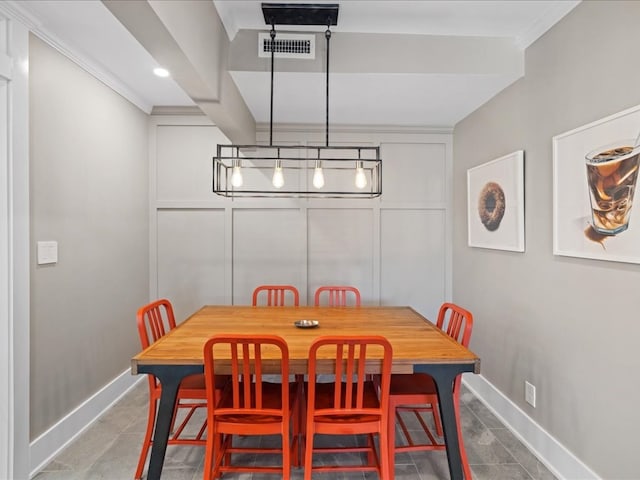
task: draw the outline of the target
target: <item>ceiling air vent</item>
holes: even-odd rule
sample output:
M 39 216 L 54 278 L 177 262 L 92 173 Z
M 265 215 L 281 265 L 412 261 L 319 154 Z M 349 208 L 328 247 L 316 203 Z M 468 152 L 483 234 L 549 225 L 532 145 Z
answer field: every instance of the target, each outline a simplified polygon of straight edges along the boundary
M 294 34 L 276 33 L 274 57 L 279 58 L 315 59 L 315 35 L 311 34 Z M 269 33 L 259 33 L 258 42 L 258 47 L 259 57 L 271 57 L 271 39 Z

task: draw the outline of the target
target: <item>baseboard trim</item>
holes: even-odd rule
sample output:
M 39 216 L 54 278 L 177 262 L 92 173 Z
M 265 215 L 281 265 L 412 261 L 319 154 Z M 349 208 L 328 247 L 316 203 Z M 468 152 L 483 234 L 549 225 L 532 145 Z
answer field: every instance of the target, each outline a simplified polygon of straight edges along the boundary
M 95 420 L 133 387 L 139 381 L 146 380 L 145 376 L 132 376 L 130 369 L 127 369 L 76 408 L 71 412 L 30 443 L 30 478 L 34 476 L 43 468 L 62 450 L 74 440 L 92 424 Z
M 463 384 L 508 427 L 514 435 L 560 480 L 603 480 L 571 452 L 546 431 L 513 402 L 497 389 L 481 375 L 463 375 Z

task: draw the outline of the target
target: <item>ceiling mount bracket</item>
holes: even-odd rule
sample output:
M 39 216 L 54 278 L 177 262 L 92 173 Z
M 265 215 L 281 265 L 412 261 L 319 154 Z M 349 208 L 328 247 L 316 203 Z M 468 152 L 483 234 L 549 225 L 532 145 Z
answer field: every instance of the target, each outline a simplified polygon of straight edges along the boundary
M 331 25 L 337 25 L 339 4 L 301 4 L 279 3 L 261 3 L 265 23 L 269 25 L 320 25 L 324 26 Z

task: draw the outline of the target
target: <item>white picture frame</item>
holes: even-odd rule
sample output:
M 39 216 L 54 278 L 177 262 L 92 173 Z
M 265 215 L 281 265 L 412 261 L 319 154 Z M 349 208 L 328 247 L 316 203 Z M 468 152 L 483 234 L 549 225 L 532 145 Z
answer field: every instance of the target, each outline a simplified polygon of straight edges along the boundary
M 634 143 L 640 131 L 640 105 L 639 105 L 553 137 L 553 255 L 587 258 L 599 260 L 632 263 L 640 263 L 640 206 L 634 206 L 632 196 L 628 219 L 628 226 L 625 231 L 603 235 L 595 231 L 590 198 L 590 191 L 587 181 L 587 169 L 585 157 L 590 153 L 625 139 L 630 143 Z M 635 193 L 635 201 L 640 201 L 640 197 Z
M 509 154 L 467 170 L 467 194 L 468 246 L 475 247 L 521 252 L 525 252 L 524 209 L 524 150 L 519 150 Z

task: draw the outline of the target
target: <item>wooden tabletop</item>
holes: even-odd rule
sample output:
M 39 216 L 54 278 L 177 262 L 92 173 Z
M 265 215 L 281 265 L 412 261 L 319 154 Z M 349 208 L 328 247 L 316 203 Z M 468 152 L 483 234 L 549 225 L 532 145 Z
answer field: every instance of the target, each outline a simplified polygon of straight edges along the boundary
M 288 344 L 290 359 L 290 373 L 302 374 L 307 372 L 307 356 L 311 342 L 317 337 L 323 335 L 382 335 L 389 340 L 393 348 L 393 373 L 412 373 L 414 364 L 467 364 L 471 372 L 480 373 L 480 359 L 472 352 L 449 337 L 410 307 L 315 307 L 311 306 L 293 307 L 211 306 L 204 306 L 168 334 L 132 359 L 132 373 L 137 374 L 139 365 L 201 365 L 203 361 L 203 344 L 213 334 L 272 334 L 282 336 Z M 319 326 L 314 328 L 296 328 L 294 322 L 301 319 L 310 319 L 319 321 Z M 372 365 L 372 372 L 377 368 Z

